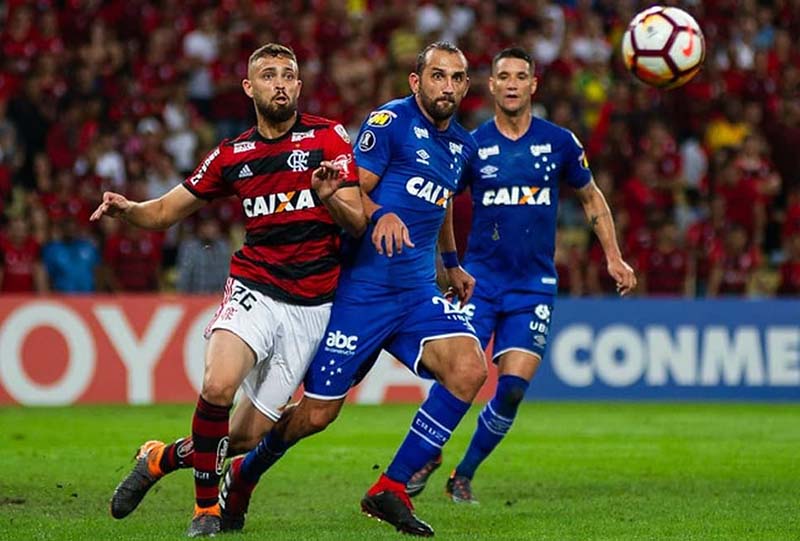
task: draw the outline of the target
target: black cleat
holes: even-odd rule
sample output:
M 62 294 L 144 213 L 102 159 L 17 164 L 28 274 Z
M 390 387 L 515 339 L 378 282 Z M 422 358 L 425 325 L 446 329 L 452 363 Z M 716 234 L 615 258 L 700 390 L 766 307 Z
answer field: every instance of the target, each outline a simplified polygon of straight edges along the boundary
M 420 494 L 424 489 L 429 478 L 442 464 L 442 454 L 426 463 L 421 469 L 414 473 L 406 485 L 406 492 L 410 497 L 414 497 Z
M 390 490 L 383 490 L 372 495 L 368 493 L 361 501 L 361 508 L 364 513 L 379 520 L 387 522 L 392 525 L 400 532 L 421 537 L 432 537 L 434 532 L 431 526 L 416 517 L 413 511 L 413 506 L 405 493 L 400 494 Z
M 135 465 L 129 474 L 119 484 L 114 491 L 110 504 L 111 513 L 114 518 L 121 519 L 129 515 L 140 503 L 150 488 L 163 476 L 158 465 L 165 446 L 161 441 L 151 440 L 142 445 L 137 452 Z
M 479 504 L 478 500 L 474 496 L 471 487 L 471 479 L 467 477 L 456 475 L 454 470 L 447 482 L 445 492 L 450 497 L 453 502 L 458 503 Z
M 255 485 L 249 485 L 241 480 L 239 473 L 244 457 L 236 457 L 228 463 L 224 472 L 221 486 L 219 499 L 221 511 L 222 531 L 238 531 L 243 529 L 251 495 Z
M 208 508 L 199 508 L 195 505 L 195 510 L 193 518 L 187 530 L 187 537 L 212 537 L 221 532 L 221 519 L 219 505 Z

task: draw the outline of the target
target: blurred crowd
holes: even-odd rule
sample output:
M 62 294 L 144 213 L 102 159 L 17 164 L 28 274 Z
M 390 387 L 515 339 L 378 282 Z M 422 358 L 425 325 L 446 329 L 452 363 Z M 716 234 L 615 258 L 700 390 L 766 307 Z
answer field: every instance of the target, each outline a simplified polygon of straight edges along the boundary
M 419 50 L 430 41 L 447 38 L 461 46 L 470 61 L 471 90 L 458 115 L 469 129 L 493 115 L 486 85 L 494 52 L 518 44 L 532 53 L 539 79 L 535 113 L 573 130 L 584 143 L 595 177 L 613 208 L 623 252 L 639 273 L 641 295 L 800 295 L 800 39 L 800 0 L 713 0 L 676 3 L 697 17 L 709 46 L 703 71 L 685 87 L 667 93 L 637 84 L 622 66 L 618 46 L 629 19 L 649 2 L 618 1 L 474 0 L 259 0 L 187 1 L 11 0 L 0 3 L 0 288 L 1 292 L 155 291 L 217 292 L 223 287 L 229 254 L 242 240 L 242 212 L 237 200 L 220 201 L 165 233 L 141 231 L 109 218 L 90 225 L 88 218 L 104 190 L 119 191 L 135 201 L 158 197 L 180 182 L 221 138 L 235 136 L 253 123 L 252 105 L 240 87 L 250 51 L 271 40 L 292 46 L 301 64 L 301 110 L 340 120 L 353 135 L 372 107 L 409 92 L 406 80 Z M 573 196 L 562 194 L 557 255 L 561 291 L 574 295 L 611 295 L 616 288 L 605 270 L 604 256 Z M 470 205 L 463 197 L 455 203 L 461 250 L 469 225 Z

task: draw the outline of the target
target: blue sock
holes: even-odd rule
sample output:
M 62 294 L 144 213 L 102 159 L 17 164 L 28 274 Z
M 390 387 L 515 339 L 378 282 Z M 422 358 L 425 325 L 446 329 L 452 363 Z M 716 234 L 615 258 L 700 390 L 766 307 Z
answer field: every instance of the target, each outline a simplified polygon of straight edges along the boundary
M 449 439 L 453 430 L 458 424 L 471 405 L 452 395 L 443 385 L 436 383 L 432 387 L 428 397 L 418 410 L 412 422 L 409 432 L 397 452 L 392 462 L 385 473 L 391 480 L 406 484 L 412 475 L 421 468 L 429 461 L 440 454 L 443 446 Z
M 519 404 L 523 398 L 530 383 L 523 378 L 511 375 L 503 375 L 499 377 L 495 396 L 484 408 L 481 412 L 478 419 L 477 428 L 463 459 L 456 469 L 456 475 L 473 478 L 476 470 L 503 438 L 510 428 L 518 409 Z
M 272 430 L 266 435 L 262 439 L 257 446 L 248 453 L 243 460 L 240 471 L 241 478 L 249 483 L 253 484 L 257 483 L 261 476 L 276 462 L 280 459 L 292 444 L 285 442 Z

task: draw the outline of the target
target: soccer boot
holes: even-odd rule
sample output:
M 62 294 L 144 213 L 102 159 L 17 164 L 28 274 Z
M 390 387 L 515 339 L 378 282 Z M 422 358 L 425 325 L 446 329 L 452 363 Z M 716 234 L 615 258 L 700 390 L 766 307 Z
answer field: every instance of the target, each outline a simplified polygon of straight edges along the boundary
M 211 507 L 203 508 L 195 506 L 194 515 L 190 524 L 187 530 L 187 537 L 212 537 L 221 532 L 221 523 L 220 506 L 217 504 Z
M 220 505 L 223 531 L 237 531 L 243 529 L 250 499 L 255 486 L 244 482 L 239 475 L 244 456 L 234 458 L 229 462 L 223 474 L 223 479 L 220 490 Z
M 446 484 L 445 493 L 454 503 L 460 503 L 479 504 L 478 500 L 475 498 L 471 488 L 471 481 L 468 477 L 457 475 L 455 471 L 453 471 Z
M 406 492 L 410 497 L 414 497 L 420 494 L 424 489 L 429 478 L 442 464 L 442 455 L 440 455 L 426 463 L 421 469 L 414 473 L 406 485 Z
M 152 440 L 143 444 L 138 450 L 135 456 L 136 461 L 132 470 L 119 484 L 114 491 L 110 504 L 111 515 L 117 519 L 122 519 L 134 511 L 150 488 L 164 475 L 159 465 L 165 446 L 162 441 Z
M 386 521 L 402 533 L 429 538 L 435 534 L 431 526 L 416 517 L 413 506 L 403 484 L 390 480 L 384 473 L 375 485 L 371 487 L 361 501 L 361 508 L 364 513 L 381 521 Z

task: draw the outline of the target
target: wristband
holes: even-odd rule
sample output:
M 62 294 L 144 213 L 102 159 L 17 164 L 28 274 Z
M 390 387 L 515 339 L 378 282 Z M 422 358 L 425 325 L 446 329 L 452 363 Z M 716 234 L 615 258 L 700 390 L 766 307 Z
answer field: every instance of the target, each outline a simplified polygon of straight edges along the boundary
M 449 252 L 442 252 L 441 256 L 443 264 L 446 269 L 454 268 L 459 266 L 458 256 L 456 251 L 451 251 Z
M 374 224 L 376 224 L 380 218 L 389 212 L 385 207 L 380 207 L 371 214 L 370 221 Z

